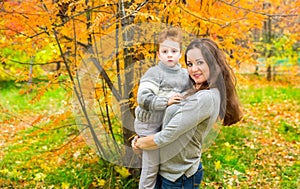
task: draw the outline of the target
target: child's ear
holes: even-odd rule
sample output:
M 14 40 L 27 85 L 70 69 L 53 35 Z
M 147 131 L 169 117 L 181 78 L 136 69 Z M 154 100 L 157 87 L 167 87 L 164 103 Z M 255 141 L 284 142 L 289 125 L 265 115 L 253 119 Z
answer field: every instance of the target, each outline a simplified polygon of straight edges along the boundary
M 161 53 L 157 52 L 157 56 L 160 61 L 160 54 Z
M 179 60 L 182 56 L 182 53 L 181 51 L 179 58 Z

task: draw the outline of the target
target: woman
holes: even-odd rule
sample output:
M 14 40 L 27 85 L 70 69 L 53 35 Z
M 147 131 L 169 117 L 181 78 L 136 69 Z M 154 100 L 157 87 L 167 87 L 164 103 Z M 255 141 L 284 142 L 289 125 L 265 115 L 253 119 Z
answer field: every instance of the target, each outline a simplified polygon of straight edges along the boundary
M 188 45 L 185 55 L 185 60 L 190 78 L 193 82 L 194 88 L 187 92 L 186 98 L 179 104 L 172 105 L 167 108 L 163 122 L 162 131 L 146 137 L 135 138 L 132 145 L 135 150 L 141 149 L 146 150 L 160 149 L 160 168 L 157 188 L 183 188 L 187 189 L 199 187 L 202 177 L 203 171 L 201 161 L 201 148 L 205 137 L 217 120 L 218 116 L 222 121 L 222 125 L 231 125 L 237 122 L 241 119 L 242 115 L 238 98 L 235 89 L 233 73 L 226 61 L 224 53 L 218 47 L 216 43 L 209 39 L 196 39 Z

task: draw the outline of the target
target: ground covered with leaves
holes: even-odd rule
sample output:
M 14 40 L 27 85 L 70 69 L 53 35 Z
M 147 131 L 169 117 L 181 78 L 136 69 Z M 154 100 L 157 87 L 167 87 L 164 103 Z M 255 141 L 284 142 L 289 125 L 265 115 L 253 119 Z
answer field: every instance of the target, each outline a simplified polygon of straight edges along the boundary
M 242 121 L 234 126 L 223 128 L 215 143 L 204 156 L 204 164 L 208 164 L 207 173 L 204 185 L 214 188 L 297 188 L 299 181 L 300 166 L 299 157 L 300 152 L 299 141 L 300 112 L 299 93 L 299 78 L 289 78 L 289 80 L 267 82 L 263 79 L 259 79 L 256 77 L 249 77 L 246 79 L 240 79 L 239 92 L 242 102 L 244 110 L 244 117 Z
M 1 83 L 0 88 L 1 97 L 0 102 L 1 109 L 0 120 L 0 188 L 118 188 L 137 188 L 138 178 L 133 176 L 127 168 L 117 166 L 102 160 L 86 145 L 75 124 L 71 111 L 66 90 L 61 87 L 49 90 L 39 100 L 34 100 L 34 91 L 30 94 L 22 93 L 23 84 L 6 81 Z M 300 109 L 300 96 L 299 75 L 268 82 L 262 77 L 250 75 L 238 77 L 238 91 L 243 105 L 244 117 L 240 123 L 229 127 L 223 127 L 215 142 L 203 154 L 202 159 L 205 171 L 204 179 L 202 183 L 202 188 L 293 188 L 297 188 L 299 183 L 300 165 L 299 157 L 300 151 L 299 143 Z

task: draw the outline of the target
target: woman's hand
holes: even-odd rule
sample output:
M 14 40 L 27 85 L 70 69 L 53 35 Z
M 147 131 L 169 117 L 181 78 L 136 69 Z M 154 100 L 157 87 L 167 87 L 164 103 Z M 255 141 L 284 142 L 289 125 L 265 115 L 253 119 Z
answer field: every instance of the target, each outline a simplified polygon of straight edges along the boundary
M 137 140 L 139 137 L 140 136 L 135 136 L 132 141 L 131 144 L 132 148 L 134 153 L 138 155 L 141 154 L 142 154 L 142 150 L 139 148 L 138 148 L 136 144 L 137 144 Z
M 146 150 L 151 150 L 158 149 L 158 147 L 154 141 L 154 135 L 149 135 L 149 136 L 138 138 L 138 136 L 135 142 L 134 141 L 134 146 L 139 149 Z

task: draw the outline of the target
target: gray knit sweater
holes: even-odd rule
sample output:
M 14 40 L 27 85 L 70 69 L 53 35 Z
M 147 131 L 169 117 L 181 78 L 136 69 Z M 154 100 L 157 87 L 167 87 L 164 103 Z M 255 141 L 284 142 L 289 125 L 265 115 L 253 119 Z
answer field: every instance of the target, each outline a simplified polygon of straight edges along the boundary
M 146 72 L 142 77 L 140 81 L 137 97 L 138 106 L 135 111 L 136 119 L 142 122 L 147 123 L 161 123 L 163 117 L 164 111 L 167 107 L 167 104 L 169 97 L 176 93 L 181 93 L 188 89 L 192 86 L 186 69 L 181 68 L 181 64 L 178 64 L 174 67 L 169 67 L 160 62 L 156 66 L 149 68 Z
M 159 174 L 171 181 L 175 181 L 184 174 L 188 177 L 192 176 L 196 172 L 200 162 L 202 144 L 205 137 L 215 123 L 219 114 L 220 104 L 220 95 L 218 90 L 214 88 L 209 90 L 202 90 L 189 97 L 180 103 L 169 106 L 166 110 L 163 122 L 162 130 L 154 135 L 154 141 L 158 146 L 160 150 L 160 170 Z

